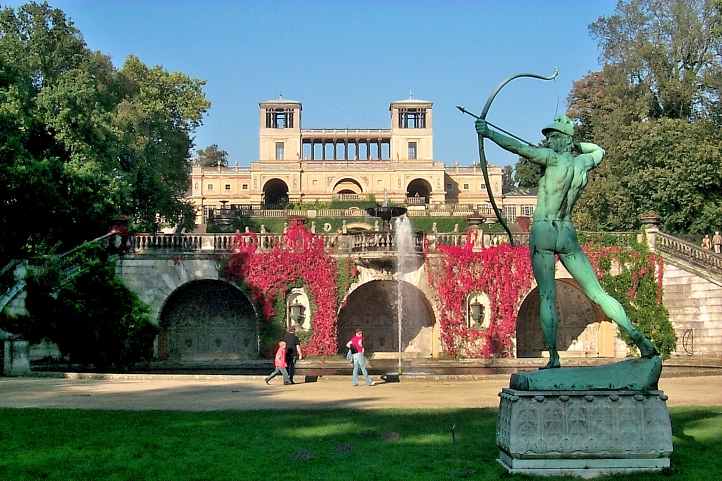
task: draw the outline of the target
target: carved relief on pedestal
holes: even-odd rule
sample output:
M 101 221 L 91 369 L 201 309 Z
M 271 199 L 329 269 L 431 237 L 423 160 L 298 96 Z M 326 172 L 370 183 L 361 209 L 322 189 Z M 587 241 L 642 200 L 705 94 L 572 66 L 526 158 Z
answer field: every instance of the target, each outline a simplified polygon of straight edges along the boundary
M 671 426 L 665 402 L 667 397 L 662 391 L 651 391 L 646 394 L 633 391 L 520 391 L 512 389 L 504 389 L 501 394 L 499 421 L 497 425 L 497 445 L 513 458 L 535 458 L 541 456 L 549 458 L 595 458 L 668 457 L 672 450 L 671 439 Z

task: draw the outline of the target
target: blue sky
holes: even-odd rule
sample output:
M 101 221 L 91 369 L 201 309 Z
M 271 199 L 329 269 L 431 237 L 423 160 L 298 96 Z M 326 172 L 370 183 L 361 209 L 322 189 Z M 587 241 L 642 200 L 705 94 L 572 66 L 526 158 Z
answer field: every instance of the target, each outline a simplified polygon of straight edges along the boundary
M 89 47 L 109 55 L 118 67 L 130 53 L 137 55 L 146 63 L 180 71 L 207 81 L 206 94 L 213 104 L 195 138 L 197 148 L 215 143 L 229 152 L 232 164 L 246 165 L 257 158 L 258 102 L 281 95 L 303 102 L 303 128 L 389 128 L 388 102 L 413 96 L 434 102 L 435 158 L 449 164 L 469 164 L 479 159 L 472 119 L 455 111 L 458 103 L 477 113 L 496 84 L 512 73 L 530 72 L 548 75 L 558 66 L 561 75 L 555 83 L 521 78 L 505 88 L 492 106 L 488 120 L 531 141 L 538 141 L 540 128 L 552 119 L 558 102 L 562 113 L 572 81 L 599 67 L 597 42 L 588 34 L 588 25 L 598 17 L 612 14 L 615 0 L 494 1 L 266 1 L 147 1 L 56 0 L 49 3 L 64 10 L 80 29 Z M 487 146 L 487 158 L 498 166 L 515 162 L 515 157 L 493 146 Z M 17 6 L 23 2 L 0 1 L 4 6 Z

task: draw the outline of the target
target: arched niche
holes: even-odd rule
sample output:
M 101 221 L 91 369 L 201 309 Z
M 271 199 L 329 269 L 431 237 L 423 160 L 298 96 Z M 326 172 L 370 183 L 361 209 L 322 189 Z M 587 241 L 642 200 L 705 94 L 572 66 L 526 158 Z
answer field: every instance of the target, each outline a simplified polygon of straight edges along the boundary
M 587 298 L 573 280 L 556 279 L 556 305 L 559 321 L 557 332 L 557 348 L 564 357 L 614 357 L 616 332 L 616 326 L 606 318 L 597 305 Z M 516 347 L 517 357 L 540 357 L 546 349 L 539 319 L 539 288 L 534 288 L 525 298 L 518 312 L 516 328 Z
M 198 280 L 186 283 L 171 293 L 161 309 L 158 354 L 161 360 L 189 363 L 199 362 L 208 363 L 258 358 L 258 348 L 257 316 L 252 305 L 246 296 L 236 287 L 226 282 L 214 280 Z
M 364 332 L 364 344 L 366 349 L 372 352 L 398 352 L 398 281 L 390 280 L 374 280 L 360 286 L 352 291 L 341 308 L 338 317 L 338 352 L 345 352 L 345 344 L 353 336 L 355 329 L 361 328 Z M 427 356 L 432 355 L 433 329 L 435 321 L 433 310 L 424 293 L 412 284 L 401 282 L 402 313 L 402 333 L 401 340 L 403 352 L 412 352 Z

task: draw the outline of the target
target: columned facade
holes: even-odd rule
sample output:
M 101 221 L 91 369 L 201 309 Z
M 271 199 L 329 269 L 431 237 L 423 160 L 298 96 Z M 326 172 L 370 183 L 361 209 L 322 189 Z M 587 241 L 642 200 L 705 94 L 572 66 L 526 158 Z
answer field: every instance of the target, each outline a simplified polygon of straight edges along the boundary
M 478 167 L 448 166 L 433 156 L 433 103 L 413 98 L 389 103 L 390 128 L 302 128 L 302 103 L 280 98 L 259 103 L 259 157 L 246 168 L 193 168 L 189 200 L 202 212 L 206 209 L 227 208 L 235 206 L 263 206 L 267 208 L 281 207 L 283 202 L 297 203 L 330 202 L 336 200 L 363 200 L 373 196 L 378 202 L 386 198 L 392 202 L 421 208 L 459 204 L 485 210 L 489 208 L 488 196 L 482 173 Z M 489 169 L 491 188 L 498 203 L 514 204 L 518 199 L 502 197 L 502 169 L 492 165 Z M 287 186 L 285 191 L 270 198 L 267 187 L 271 181 Z M 356 188 L 338 190 L 337 183 L 344 178 L 355 179 Z M 523 212 L 533 211 L 536 197 L 523 198 L 529 205 Z M 205 223 L 201 214 L 197 223 Z

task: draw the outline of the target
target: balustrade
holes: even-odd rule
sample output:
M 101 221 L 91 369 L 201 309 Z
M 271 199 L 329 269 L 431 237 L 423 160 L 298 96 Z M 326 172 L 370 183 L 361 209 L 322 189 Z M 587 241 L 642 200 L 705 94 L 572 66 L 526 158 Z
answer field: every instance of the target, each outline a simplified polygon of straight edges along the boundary
M 136 234 L 131 236 L 131 250 L 137 254 L 160 253 L 207 252 L 230 253 L 237 247 L 236 234 Z M 383 232 L 364 232 L 354 234 L 316 233 L 322 240 L 327 251 L 337 253 L 391 252 L 396 250 L 394 234 Z M 675 237 L 660 233 L 656 237 L 656 249 L 679 257 L 703 268 L 722 274 L 722 256 L 718 255 Z M 417 252 L 423 251 L 425 243 L 429 251 L 435 252 L 439 245 L 463 246 L 468 240 L 468 233 L 415 233 L 415 248 Z M 252 243 L 261 251 L 269 251 L 283 242 L 283 235 L 266 233 L 240 237 L 240 242 L 247 245 Z M 505 233 L 485 233 L 474 242 L 475 249 L 503 244 L 509 242 Z M 514 233 L 513 237 L 516 245 L 529 245 L 529 233 Z M 629 242 L 637 233 L 604 233 L 605 236 L 617 236 L 621 242 Z M 590 234 L 579 232 L 582 239 Z
M 659 232 L 655 236 L 655 250 L 665 253 L 673 255 L 691 264 L 713 272 L 718 275 L 722 275 L 722 256 L 691 243 L 667 234 Z
M 412 196 L 410 197 L 406 197 L 406 204 L 410 206 L 422 206 L 426 204 L 427 197 L 416 196 Z
M 367 195 L 363 194 L 349 193 L 339 193 L 333 195 L 334 200 L 343 201 L 363 201 L 367 200 Z

